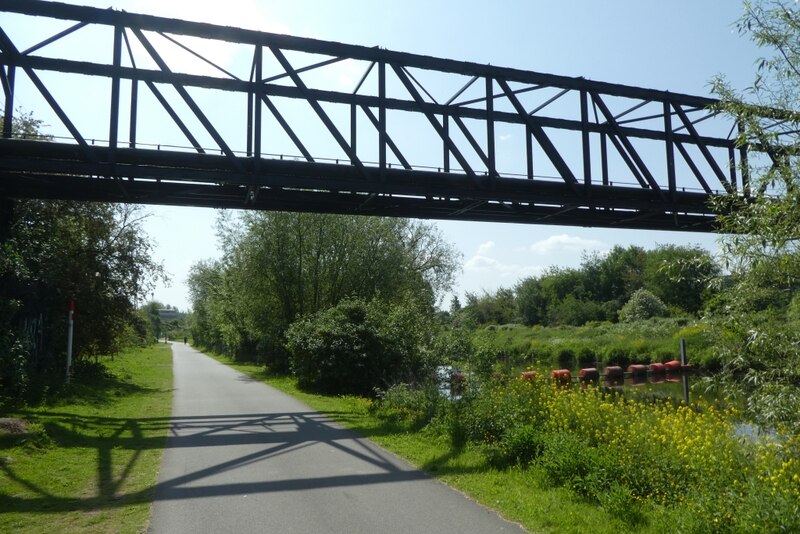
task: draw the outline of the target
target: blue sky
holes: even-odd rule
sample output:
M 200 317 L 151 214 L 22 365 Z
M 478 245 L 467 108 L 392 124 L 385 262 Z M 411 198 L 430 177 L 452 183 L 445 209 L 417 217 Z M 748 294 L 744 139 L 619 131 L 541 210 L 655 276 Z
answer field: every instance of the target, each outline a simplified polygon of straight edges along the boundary
M 733 24 L 744 8 L 738 0 L 606 1 L 431 1 L 408 0 L 401 2 L 339 0 L 334 2 L 310 1 L 229 0 L 222 2 L 163 0 L 80 0 L 68 2 L 228 25 L 475 62 L 707 96 L 711 77 L 723 73 L 737 89 L 746 87 L 751 80 L 758 51 L 747 38 L 738 35 Z M 615 245 L 698 244 L 714 252 L 716 245 L 713 235 L 546 226 L 456 222 L 438 222 L 438 227 L 463 255 L 455 293 L 490 291 L 514 285 L 521 277 L 539 274 L 550 265 L 577 266 L 584 251 L 606 251 Z M 184 280 L 190 266 L 197 261 L 218 256 L 214 230 L 215 210 L 156 206 L 145 227 L 158 243 L 156 254 L 173 277 L 171 287 L 159 286 L 152 297 L 183 309 L 190 307 Z M 21 87 L 16 102 L 58 130 L 57 121 L 40 109 L 41 101 Z M 11 33 L 35 32 L 36 28 L 23 28 L 18 18 L 0 14 L 0 24 Z M 234 61 L 226 50 L 202 50 L 221 63 Z M 360 72 L 347 70 L 346 64 L 338 74 L 340 80 L 359 76 Z M 90 89 L 72 90 L 85 98 Z

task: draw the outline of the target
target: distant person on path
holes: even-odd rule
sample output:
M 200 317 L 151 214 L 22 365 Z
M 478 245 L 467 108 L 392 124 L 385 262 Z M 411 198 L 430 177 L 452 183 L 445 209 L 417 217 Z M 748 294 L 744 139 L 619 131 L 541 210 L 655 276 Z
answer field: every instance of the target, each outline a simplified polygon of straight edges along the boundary
M 185 335 L 184 340 L 184 344 L 187 344 L 188 339 Z

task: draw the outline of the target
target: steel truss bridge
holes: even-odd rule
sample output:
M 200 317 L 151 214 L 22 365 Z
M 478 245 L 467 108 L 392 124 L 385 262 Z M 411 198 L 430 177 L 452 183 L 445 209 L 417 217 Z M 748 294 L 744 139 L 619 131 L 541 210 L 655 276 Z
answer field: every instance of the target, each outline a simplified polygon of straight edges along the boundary
M 129 13 L 33 0 L 0 0 L 0 15 L 12 22 L 0 25 L 0 78 L 5 96 L 3 134 L 0 144 L 0 197 L 62 199 L 505 222 L 694 231 L 713 231 L 714 214 L 707 205 L 716 193 L 748 194 L 747 151 L 734 143 L 740 126 L 712 110 L 714 99 L 344 44 Z M 46 142 L 14 134 L 15 99 L 23 84 L 46 104 L 64 134 L 50 136 Z M 34 43 L 15 33 L 13 22 L 23 17 L 58 25 L 59 30 Z M 211 44 L 234 49 L 240 72 L 202 52 Z M 76 106 L 75 89 L 62 96 L 63 88 L 85 86 L 88 95 Z M 81 33 L 91 37 L 91 46 L 66 46 Z

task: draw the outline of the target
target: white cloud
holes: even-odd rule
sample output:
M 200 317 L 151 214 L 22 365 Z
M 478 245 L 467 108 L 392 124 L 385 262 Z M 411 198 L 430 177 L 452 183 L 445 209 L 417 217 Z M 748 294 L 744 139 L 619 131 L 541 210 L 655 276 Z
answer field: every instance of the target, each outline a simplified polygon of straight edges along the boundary
M 505 264 L 493 258 L 480 255 L 476 255 L 468 260 L 464 266 L 465 271 L 485 274 L 489 274 L 505 278 L 519 278 L 531 276 L 542 273 L 543 268 L 539 266 L 529 266 L 514 264 Z
M 538 241 L 531 245 L 530 250 L 536 254 L 547 255 L 562 251 L 579 252 L 586 250 L 605 250 L 609 248 L 607 244 L 601 241 L 592 239 L 586 239 L 566 234 L 551 236 L 546 239 Z
M 477 254 L 479 256 L 483 256 L 489 253 L 495 246 L 495 242 L 491 240 L 481 244 L 478 249 Z
M 504 142 L 512 138 L 512 135 L 510 134 L 501 134 L 503 135 L 499 135 L 499 140 L 502 142 Z

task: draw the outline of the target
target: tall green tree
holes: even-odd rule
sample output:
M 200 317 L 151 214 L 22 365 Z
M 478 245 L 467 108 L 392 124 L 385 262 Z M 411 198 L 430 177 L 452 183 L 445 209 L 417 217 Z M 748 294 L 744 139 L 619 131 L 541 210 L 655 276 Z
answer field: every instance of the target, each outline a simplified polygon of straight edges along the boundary
M 480 295 L 468 291 L 465 296 L 466 304 L 460 312 L 463 324 L 473 327 L 486 324 L 505 324 L 514 322 L 517 317 L 517 307 L 513 290 L 505 288 L 501 288 L 492 293 L 484 292 Z
M 106 354 L 119 348 L 119 341 L 137 301 L 149 292 L 155 279 L 163 274 L 161 267 L 152 261 L 150 244 L 141 227 L 141 216 L 135 207 L 95 203 L 29 200 L 18 200 L 13 202 L 13 212 L 8 237 L 3 244 L 0 274 L 4 281 L 1 289 L 6 311 L 5 324 L 12 329 L 15 322 L 43 324 L 45 346 L 38 346 L 35 353 L 51 353 L 61 349 L 61 342 L 56 339 L 62 337 L 69 299 L 73 299 L 76 307 L 76 321 L 80 321 L 80 328 L 76 328 L 74 342 L 76 356 Z
M 714 320 L 719 336 L 718 353 L 724 365 L 718 381 L 729 390 L 744 388 L 747 412 L 765 425 L 787 424 L 800 430 L 800 330 L 797 323 L 792 323 L 792 303 L 800 289 L 800 170 L 797 150 L 800 128 L 800 12 L 795 2 L 765 0 L 745 3 L 745 13 L 737 23 L 738 30 L 762 47 L 765 55 L 758 63 L 754 83 L 745 93 L 736 93 L 722 77 L 715 81 L 714 88 L 722 100 L 718 108 L 735 118 L 742 125 L 738 141 L 748 149 L 751 184 L 747 195 L 729 195 L 718 200 L 719 223 L 724 234 L 721 243 L 729 275 L 716 281 L 724 289 L 716 302 Z
M 287 369 L 288 356 L 281 350 L 285 328 L 301 317 L 331 308 L 347 297 L 371 301 L 376 296 L 385 301 L 399 300 L 410 294 L 430 308 L 452 281 L 457 265 L 457 254 L 432 225 L 403 219 L 317 214 L 258 212 L 235 218 L 225 215 L 219 220 L 218 233 L 224 250 L 223 259 L 214 265 L 200 264 L 193 269 L 190 284 L 194 302 L 196 326 L 206 320 L 204 340 L 213 332 L 218 343 L 234 354 L 260 357 L 274 367 Z
M 6 399 L 20 401 L 30 383 L 37 382 L 55 369 L 63 377 L 68 302 L 73 299 L 76 307 L 73 352 L 76 363 L 92 355 L 114 353 L 129 336 L 132 322 L 136 322 L 136 303 L 149 293 L 156 279 L 164 276 L 162 268 L 151 259 L 151 243 L 140 225 L 144 216 L 138 207 L 97 203 L 2 198 L 0 202 L 0 355 L 0 405 Z M 46 141 L 48 136 L 40 134 L 41 122 L 28 113 L 19 113 L 13 125 L 13 136 L 32 137 Z
M 707 302 L 715 294 L 707 284 L 723 275 L 719 264 L 708 251 L 698 246 L 670 245 L 661 245 L 646 254 L 643 275 L 643 287 L 648 289 L 666 305 L 696 315 L 702 312 Z

